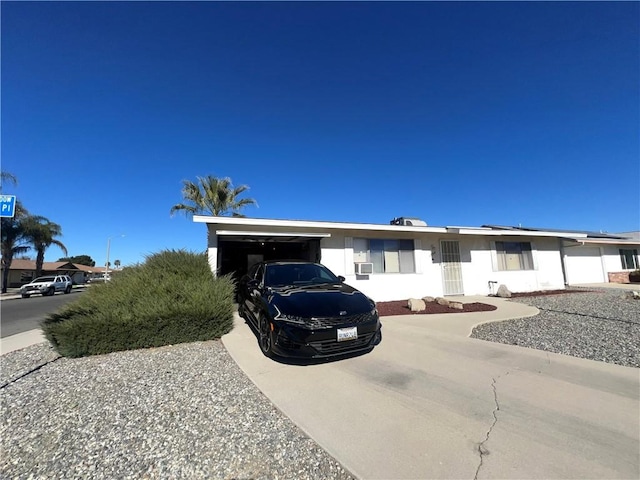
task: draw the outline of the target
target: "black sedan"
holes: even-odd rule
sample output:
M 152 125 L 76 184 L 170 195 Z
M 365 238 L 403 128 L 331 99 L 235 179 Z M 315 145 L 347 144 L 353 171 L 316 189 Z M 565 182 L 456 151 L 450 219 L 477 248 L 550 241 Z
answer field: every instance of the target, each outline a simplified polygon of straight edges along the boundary
M 272 356 L 318 358 L 370 350 L 381 341 L 381 326 L 375 302 L 356 289 L 344 283 L 344 277 L 338 277 L 321 264 L 297 261 L 259 262 L 252 266 L 247 274 L 239 281 L 238 288 L 239 314 L 252 324 L 258 334 L 260 348 L 265 355 Z

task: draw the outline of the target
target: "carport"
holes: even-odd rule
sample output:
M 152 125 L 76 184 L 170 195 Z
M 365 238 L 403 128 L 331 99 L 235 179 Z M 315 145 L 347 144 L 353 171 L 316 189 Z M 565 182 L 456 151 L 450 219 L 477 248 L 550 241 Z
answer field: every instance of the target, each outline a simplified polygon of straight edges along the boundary
M 330 237 L 329 233 L 274 232 L 258 232 L 231 230 L 216 230 L 215 234 L 217 238 L 217 260 L 218 270 L 221 275 L 232 273 L 238 278 L 245 274 L 252 265 L 259 261 L 276 260 L 299 260 L 321 262 L 321 248 L 320 243 L 322 238 Z

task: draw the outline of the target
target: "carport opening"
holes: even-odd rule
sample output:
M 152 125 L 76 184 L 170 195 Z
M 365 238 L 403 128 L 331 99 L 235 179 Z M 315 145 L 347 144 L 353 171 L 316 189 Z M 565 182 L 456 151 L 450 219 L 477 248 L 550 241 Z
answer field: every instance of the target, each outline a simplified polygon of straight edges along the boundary
M 218 262 L 220 274 L 233 274 L 236 279 L 240 279 L 252 265 L 260 261 L 279 260 L 298 260 L 320 262 L 320 239 L 314 238 L 312 239 L 280 240 L 259 239 L 255 240 L 219 240 L 218 247 Z

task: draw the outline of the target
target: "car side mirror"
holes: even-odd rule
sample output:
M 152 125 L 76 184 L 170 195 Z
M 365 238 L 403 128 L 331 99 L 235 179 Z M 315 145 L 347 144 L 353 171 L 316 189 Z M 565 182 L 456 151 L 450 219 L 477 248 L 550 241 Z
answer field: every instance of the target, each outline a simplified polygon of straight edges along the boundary
M 345 277 L 341 275 L 339 275 L 338 278 L 341 283 L 345 281 Z

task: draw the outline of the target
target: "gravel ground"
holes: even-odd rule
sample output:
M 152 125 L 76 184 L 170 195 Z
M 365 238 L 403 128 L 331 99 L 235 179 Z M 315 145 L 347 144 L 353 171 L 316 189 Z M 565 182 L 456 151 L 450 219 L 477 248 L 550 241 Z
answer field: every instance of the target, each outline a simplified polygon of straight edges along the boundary
M 0 478 L 129 479 L 133 478 L 188 479 L 212 478 L 229 479 L 349 479 L 353 478 L 344 468 L 298 428 L 269 401 L 242 372 L 218 340 L 75 359 L 59 358 L 47 342 L 1 356 L 0 405 L 2 416 L 0 427 Z
M 483 324 L 473 330 L 471 337 L 496 342 L 532 348 L 631 367 L 640 367 L 640 300 L 632 299 L 630 293 L 622 290 L 609 289 L 577 293 L 543 296 L 512 298 L 511 300 L 535 306 L 542 312 L 534 317 Z

